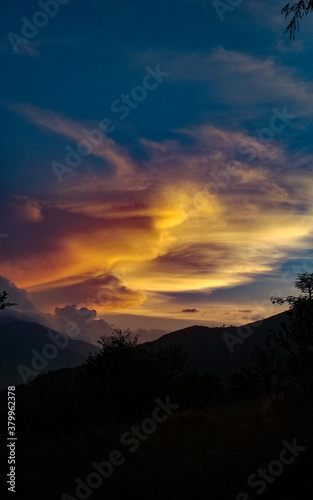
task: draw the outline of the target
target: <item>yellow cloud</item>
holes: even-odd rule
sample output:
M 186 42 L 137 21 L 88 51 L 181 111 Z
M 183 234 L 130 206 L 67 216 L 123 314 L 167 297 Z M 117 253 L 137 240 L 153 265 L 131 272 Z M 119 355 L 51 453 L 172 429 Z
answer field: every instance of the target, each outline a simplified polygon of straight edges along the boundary
M 188 133 L 191 140 L 188 149 L 177 140 L 158 144 L 143 140 L 142 144 L 149 159 L 142 162 L 131 159 L 127 151 L 109 139 L 93 153 L 114 167 L 111 175 L 102 176 L 81 171 L 67 179 L 66 183 L 54 185 L 43 197 L 32 204 L 29 214 L 38 222 L 32 234 L 35 243 L 21 254 L 17 251 L 4 258 L 2 273 L 8 275 L 18 285 L 37 293 L 51 292 L 48 299 L 58 305 L 58 291 L 62 290 L 62 303 L 72 303 L 71 296 L 80 284 L 84 286 L 86 276 L 94 278 L 107 272 L 119 277 L 119 286 L 112 293 L 112 300 L 103 305 L 91 304 L 98 310 L 131 310 L 137 314 L 171 314 L 167 305 L 151 299 L 153 292 L 176 292 L 215 289 L 249 283 L 255 276 L 274 271 L 291 251 L 305 248 L 304 242 L 313 230 L 312 209 L 313 180 L 307 175 L 291 165 L 286 176 L 280 175 L 287 161 L 285 152 L 276 146 L 261 144 L 242 133 L 216 129 L 212 125 L 179 133 Z M 38 125 L 75 140 L 80 140 L 82 125 L 51 113 L 46 114 L 34 108 L 23 108 L 22 112 Z M 255 160 L 251 162 L 237 152 L 240 144 L 255 150 Z M 102 288 L 96 279 L 93 286 Z M 38 250 L 38 245 L 44 241 L 43 247 Z

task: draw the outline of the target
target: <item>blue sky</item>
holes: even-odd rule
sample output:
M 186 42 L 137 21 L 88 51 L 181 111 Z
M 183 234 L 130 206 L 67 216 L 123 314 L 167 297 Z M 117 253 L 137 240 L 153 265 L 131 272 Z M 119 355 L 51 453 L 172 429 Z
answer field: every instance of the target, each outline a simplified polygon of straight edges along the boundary
M 312 17 L 303 20 L 295 41 L 283 34 L 287 23 L 280 11 L 285 2 L 249 1 L 223 3 L 227 10 L 219 16 L 217 2 L 201 0 L 110 0 L 47 2 L 24 2 L 15 0 L 2 6 L 0 53 L 3 76 L 1 80 L 1 197 L 3 205 L 0 222 L 0 251 L 2 283 L 14 294 L 23 289 L 29 298 L 26 314 L 54 315 L 55 308 L 86 307 L 97 311 L 98 317 L 115 326 L 149 329 L 149 317 L 153 328 L 170 329 L 189 324 L 240 324 L 278 312 L 268 301 L 273 292 L 293 294 L 292 284 L 298 272 L 313 272 L 312 221 L 312 42 Z M 78 147 L 89 140 L 88 155 Z M 56 15 L 42 14 L 44 6 Z

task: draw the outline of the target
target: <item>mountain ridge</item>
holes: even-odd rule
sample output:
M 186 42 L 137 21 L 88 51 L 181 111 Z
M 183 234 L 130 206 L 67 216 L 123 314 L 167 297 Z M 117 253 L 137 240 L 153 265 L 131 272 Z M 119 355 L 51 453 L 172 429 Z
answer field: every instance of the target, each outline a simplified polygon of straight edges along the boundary
M 288 319 L 286 311 L 276 315 L 240 326 L 218 327 L 211 327 L 196 325 L 175 331 L 164 335 L 158 339 L 142 344 L 147 349 L 153 351 L 178 344 L 182 345 L 188 353 L 191 365 L 195 368 L 205 371 L 209 371 L 222 372 L 226 376 L 231 374 L 242 366 L 249 363 L 252 350 L 255 343 L 262 343 L 271 332 L 279 329 L 281 324 Z
M 0 369 L 1 375 L 0 390 L 10 385 L 18 385 L 29 381 L 34 378 L 37 374 L 44 373 L 51 370 L 54 371 L 63 368 L 69 368 L 78 366 L 84 363 L 87 358 L 89 353 L 93 353 L 100 351 L 98 347 L 81 340 L 72 339 L 68 336 L 37 323 L 14 320 L 12 321 L 7 321 L 0 325 Z
M 1 374 L 0 391 L 10 385 L 18 385 L 30 381 L 38 374 L 68 368 L 74 368 L 83 364 L 90 353 L 94 354 L 101 349 L 97 346 L 81 340 L 77 340 L 48 328 L 38 323 L 32 323 L 16 320 L 0 323 L 0 368 Z M 199 325 L 190 326 L 164 335 L 155 340 L 141 344 L 145 349 L 155 352 L 159 349 L 179 344 L 186 349 L 191 367 L 204 371 L 219 373 L 226 378 L 243 366 L 249 364 L 254 343 L 262 343 L 272 330 L 278 330 L 282 322 L 287 319 L 287 313 L 283 312 L 259 321 L 240 326 L 218 327 L 210 327 Z M 59 340 L 54 342 L 53 338 Z

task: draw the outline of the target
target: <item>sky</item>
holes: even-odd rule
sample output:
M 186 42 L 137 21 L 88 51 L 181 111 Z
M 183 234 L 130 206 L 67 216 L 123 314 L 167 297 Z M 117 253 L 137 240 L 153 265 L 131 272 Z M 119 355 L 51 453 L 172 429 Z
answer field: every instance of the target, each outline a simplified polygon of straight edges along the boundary
M 285 1 L 141 0 L 55 0 L 29 1 L 13 0 L 2 5 L 0 52 L 2 72 L 0 87 L 1 141 L 0 285 L 19 305 L 9 311 L 21 319 L 34 320 L 60 328 L 72 321 L 82 326 L 81 338 L 92 341 L 116 327 L 140 332 L 145 340 L 193 324 L 213 326 L 244 324 L 282 311 L 270 303 L 270 296 L 296 294 L 293 284 L 299 272 L 313 272 L 313 219 L 312 138 L 313 96 L 312 39 L 313 17 L 304 18 L 294 41 L 283 33 L 288 21 L 279 13 Z

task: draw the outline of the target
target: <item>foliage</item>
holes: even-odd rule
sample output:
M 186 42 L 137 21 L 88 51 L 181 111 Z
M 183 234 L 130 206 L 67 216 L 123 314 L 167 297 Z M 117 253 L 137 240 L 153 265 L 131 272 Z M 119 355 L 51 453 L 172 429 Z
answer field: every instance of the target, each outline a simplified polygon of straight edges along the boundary
M 278 345 L 288 356 L 295 366 L 294 367 L 299 370 L 302 364 L 306 365 L 308 360 L 312 359 L 313 339 L 313 300 L 312 296 L 313 290 L 313 273 L 299 273 L 294 286 L 302 292 L 298 297 L 291 296 L 285 297 L 271 297 L 272 302 L 280 304 L 289 303 L 288 320 L 282 324 L 282 329 L 276 335 L 276 341 Z
M 107 337 L 102 336 L 97 342 L 102 346 L 100 354 L 96 354 L 95 357 L 103 356 L 116 353 L 122 352 L 130 352 L 133 350 L 135 350 L 138 344 L 138 335 L 132 336 L 131 332 L 127 329 L 124 333 L 119 329 L 113 329 L 113 332 L 111 336 Z
M 10 303 L 6 301 L 6 299 L 9 294 L 5 291 L 4 290 L 1 294 L 0 292 L 0 310 L 2 310 L 6 308 L 6 307 L 10 307 L 18 304 L 14 303 Z
M 285 33 L 289 33 L 291 39 L 295 39 L 296 32 L 299 32 L 299 28 L 300 20 L 304 17 L 308 15 L 313 9 L 313 0 L 301 0 L 295 3 L 289 3 L 285 5 L 281 12 L 285 15 L 285 19 L 292 13 L 292 17 L 286 29 L 285 28 Z
M 100 352 L 90 356 L 79 372 L 78 381 L 80 392 L 93 414 L 94 420 L 105 419 L 112 420 L 138 416 L 150 411 L 156 398 L 171 396 L 175 402 L 183 407 L 204 407 L 217 401 L 219 392 L 219 381 L 216 377 L 206 374 L 202 374 L 190 369 L 187 354 L 184 348 L 178 345 L 161 349 L 157 352 L 147 351 L 129 331 L 123 332 L 117 328 L 110 337 L 102 338 L 99 342 L 102 347 Z
M 288 302 L 287 320 L 282 323 L 279 331 L 269 334 L 264 344 L 255 346 L 252 355 L 252 366 L 248 369 L 244 369 L 229 381 L 237 393 L 247 399 L 251 399 L 253 393 L 251 389 L 254 383 L 254 396 L 262 395 L 268 399 L 274 404 L 283 396 L 294 396 L 299 390 L 309 393 L 313 387 L 313 300 L 312 296 L 313 286 L 313 274 L 303 273 L 297 276 L 294 286 L 302 292 L 299 296 L 271 297 L 272 303 L 281 305 Z
M 305 273 L 301 273 L 297 275 L 294 286 L 304 294 L 300 294 L 298 297 L 294 296 L 280 297 L 275 296 L 271 296 L 270 299 L 273 304 L 281 305 L 288 302 L 290 308 L 292 308 L 298 304 L 298 305 L 312 301 L 313 297 L 313 273 L 310 274 L 306 272 Z
M 234 400 L 238 399 L 250 401 L 254 399 L 259 395 L 257 391 L 258 378 L 255 374 L 250 367 L 241 367 L 239 371 L 231 376 L 228 380 L 228 386 L 230 390 L 231 399 Z
M 253 371 L 257 379 L 257 388 L 259 393 L 270 400 L 274 406 L 283 392 L 284 384 L 286 382 L 285 363 L 277 349 L 277 345 L 271 341 L 272 339 L 270 335 L 264 343 L 264 347 L 260 346 L 255 346 L 252 354 L 253 364 Z

